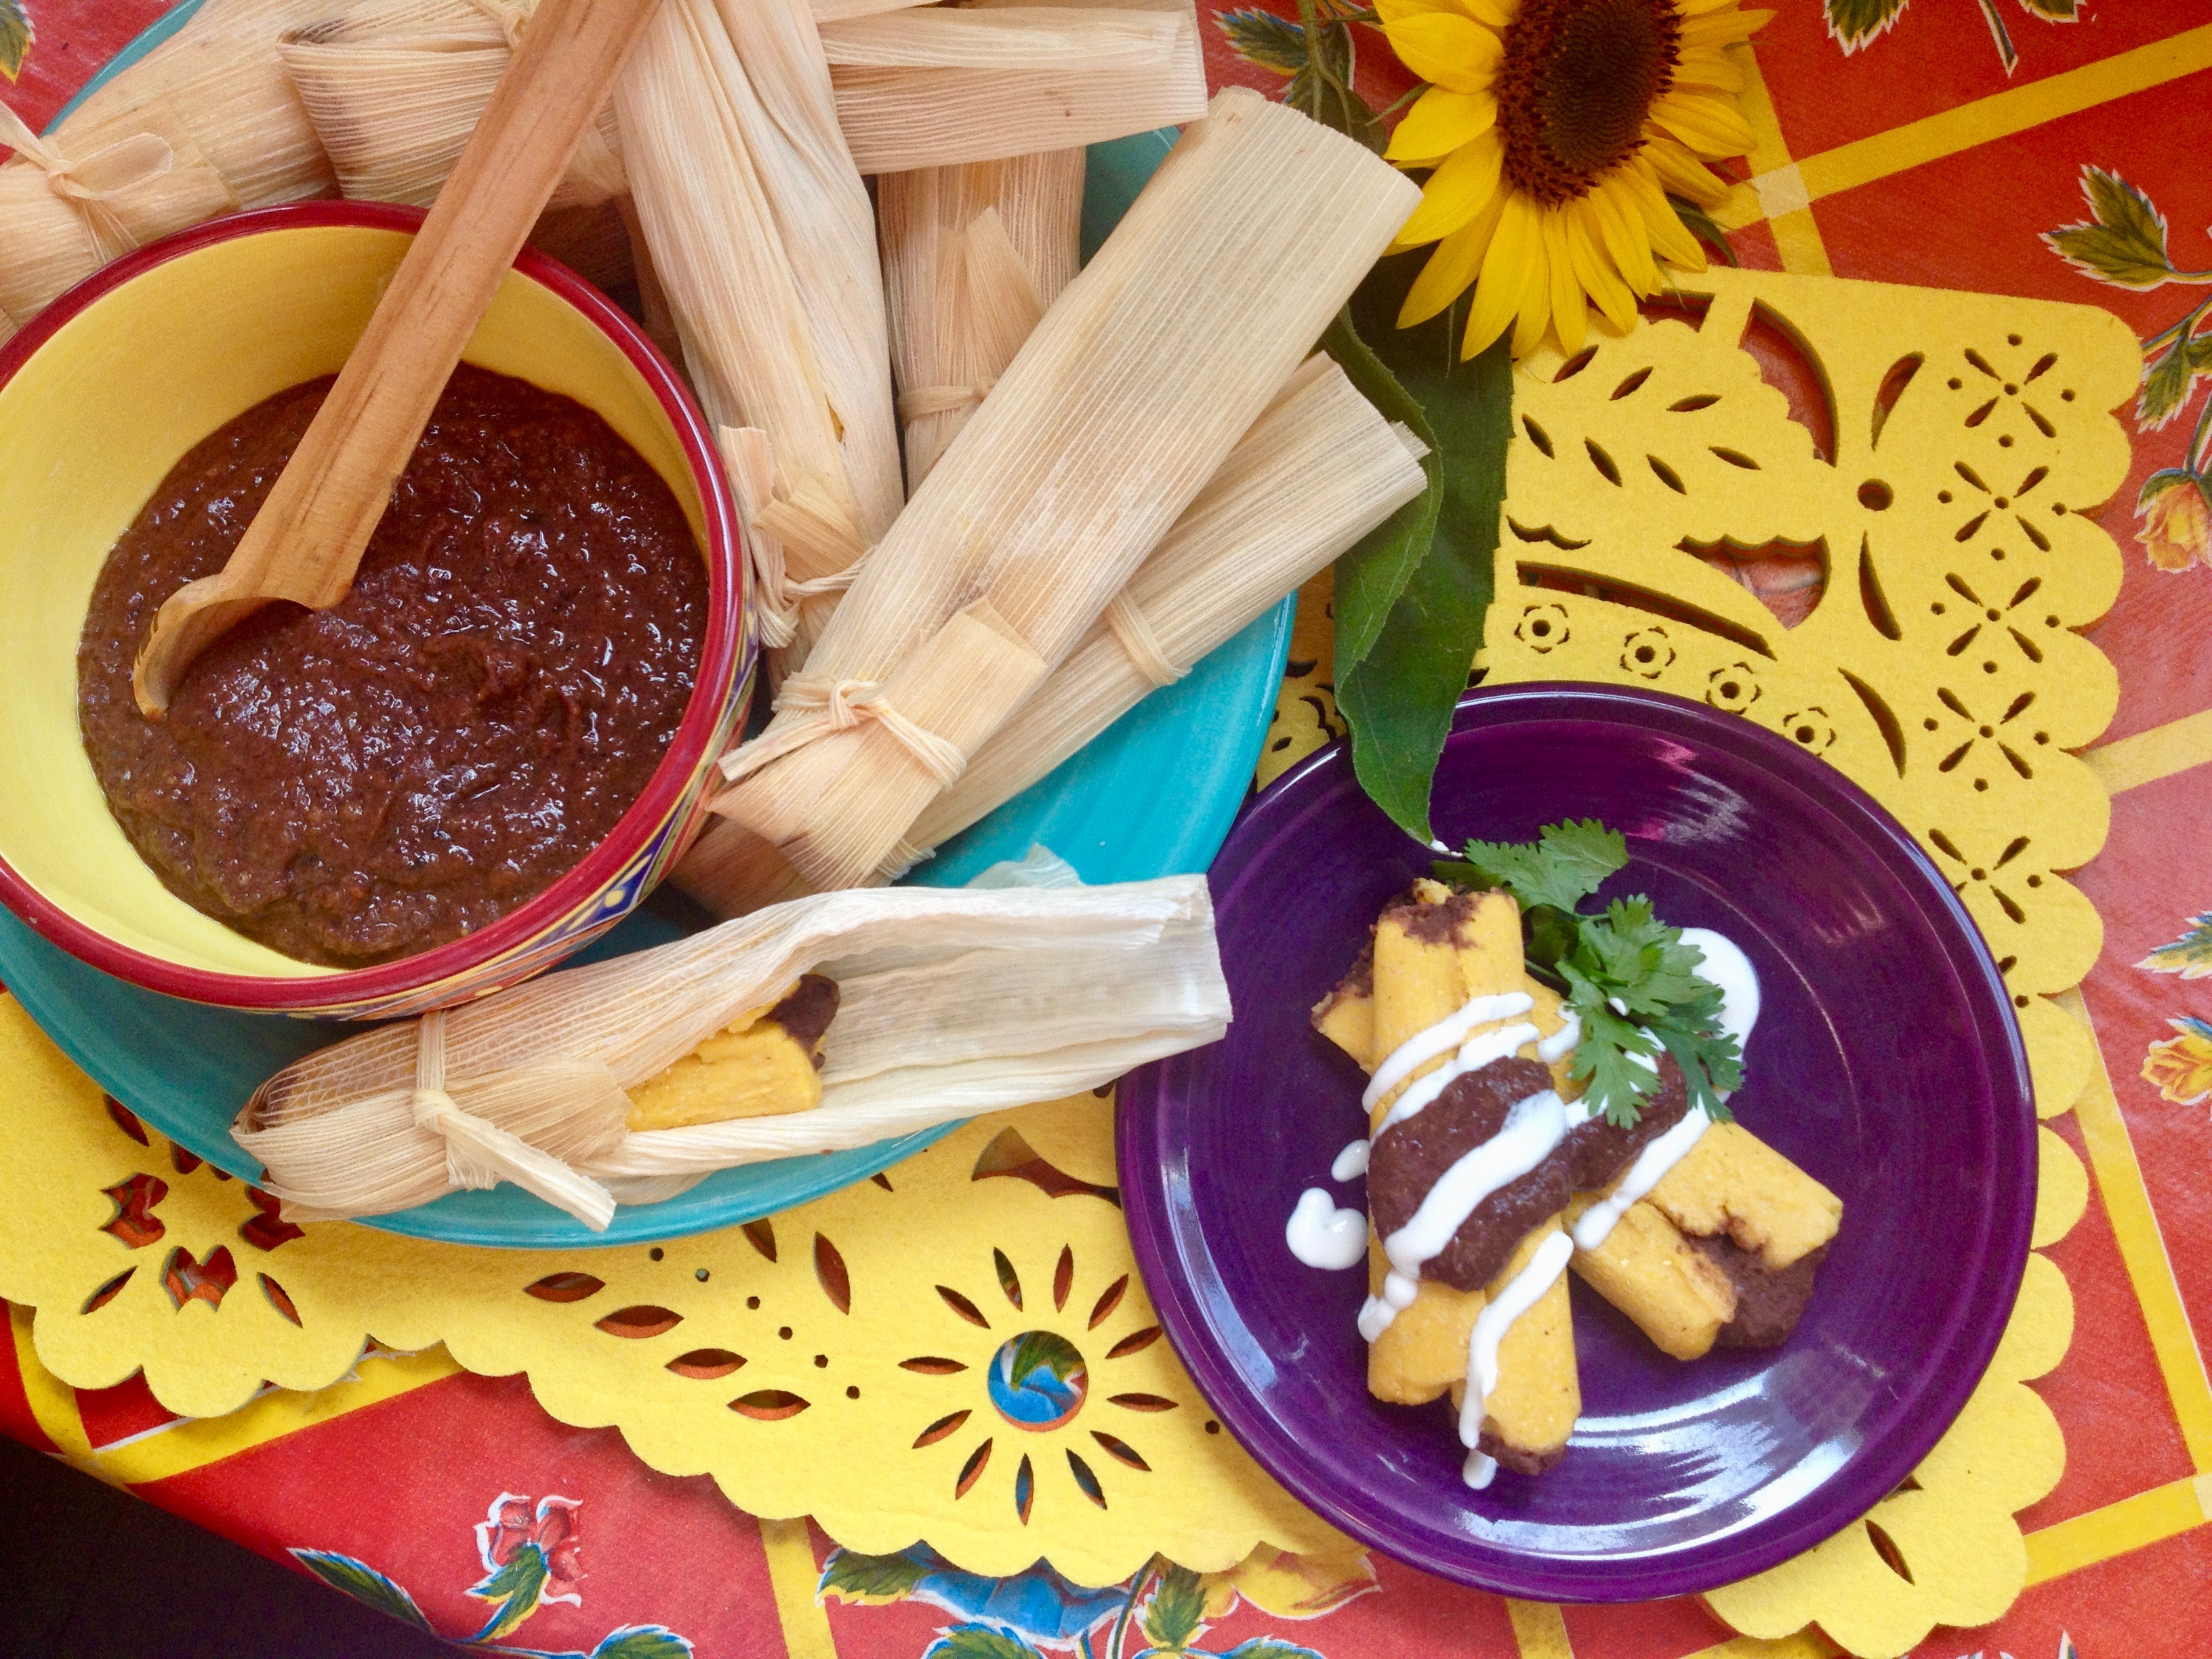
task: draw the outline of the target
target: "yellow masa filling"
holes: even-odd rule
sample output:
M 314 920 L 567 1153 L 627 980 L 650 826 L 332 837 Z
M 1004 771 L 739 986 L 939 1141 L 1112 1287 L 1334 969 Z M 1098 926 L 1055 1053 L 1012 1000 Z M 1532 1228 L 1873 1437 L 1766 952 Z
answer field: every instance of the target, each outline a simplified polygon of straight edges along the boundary
M 775 1002 L 748 1012 L 672 1065 L 629 1091 L 632 1103 L 625 1122 L 631 1131 L 688 1127 L 740 1118 L 783 1115 L 811 1109 L 820 1103 L 823 1090 L 813 1050 L 798 1042 L 782 1025 L 768 1018 Z

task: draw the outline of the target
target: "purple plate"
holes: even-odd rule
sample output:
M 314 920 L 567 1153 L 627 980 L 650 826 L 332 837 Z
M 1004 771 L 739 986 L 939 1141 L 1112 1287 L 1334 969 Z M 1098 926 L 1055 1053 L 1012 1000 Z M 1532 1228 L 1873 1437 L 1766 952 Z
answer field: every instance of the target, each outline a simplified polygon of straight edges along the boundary
M 1121 1086 L 1119 1170 L 1138 1262 L 1170 1337 L 1221 1420 L 1266 1469 L 1330 1523 L 1422 1570 L 1532 1600 L 1632 1601 L 1704 1591 L 1775 1565 L 1856 1520 L 1906 1478 L 1964 1406 L 1996 1347 L 2023 1274 L 2037 1188 L 2036 1123 L 2026 1060 L 2000 975 L 1954 892 L 1899 825 L 1842 775 L 1751 722 L 1661 693 L 1553 684 L 1476 691 L 1462 702 L 1436 780 L 1434 823 L 1442 840 L 1524 839 L 1561 817 L 1595 816 L 1626 834 L 1632 862 L 1599 896 L 1647 890 L 1670 924 L 1717 927 L 1745 948 L 1761 975 L 1764 1005 L 1735 1109 L 1744 1124 L 1841 1195 L 1846 1210 L 1808 1312 L 1785 1346 L 1673 1361 L 1578 1281 L 1571 1287 L 1584 1411 L 1565 1459 L 1539 1479 L 1502 1472 L 1486 1491 L 1468 1490 L 1449 1410 L 1383 1406 L 1364 1390 L 1364 1348 L 1354 1329 L 1366 1275 L 1305 1268 L 1287 1252 L 1283 1228 L 1301 1188 L 1317 1184 L 1359 1206 L 1361 1184 L 1331 1182 L 1332 1158 L 1364 1131 L 1358 1069 L 1308 1027 L 1308 1011 L 1352 961 L 1382 903 L 1426 871 L 1431 856 L 1364 799 L 1340 745 L 1293 769 L 1246 809 L 1211 875 L 1236 1021 L 1224 1042 L 1144 1069 Z

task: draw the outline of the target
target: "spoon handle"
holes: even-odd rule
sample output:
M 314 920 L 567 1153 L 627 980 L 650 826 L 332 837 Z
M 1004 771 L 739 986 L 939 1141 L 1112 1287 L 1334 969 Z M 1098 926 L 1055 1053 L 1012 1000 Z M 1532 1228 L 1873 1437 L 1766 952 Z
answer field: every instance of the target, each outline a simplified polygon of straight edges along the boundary
M 198 652 L 261 603 L 286 599 L 318 610 L 337 603 L 349 589 L 362 554 L 461 355 L 654 9 L 657 0 L 541 0 L 476 128 L 326 399 L 222 571 L 184 587 L 164 602 L 133 673 L 140 708 L 156 718 Z

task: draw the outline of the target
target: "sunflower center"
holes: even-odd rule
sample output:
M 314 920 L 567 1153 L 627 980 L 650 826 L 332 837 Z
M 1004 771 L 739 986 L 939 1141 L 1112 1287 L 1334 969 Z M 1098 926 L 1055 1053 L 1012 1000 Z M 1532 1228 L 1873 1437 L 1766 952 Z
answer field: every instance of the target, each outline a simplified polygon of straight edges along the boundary
M 1672 0 L 1524 0 L 1503 36 L 1504 52 L 1497 84 L 1505 174 L 1516 187 L 1549 205 L 1577 198 L 1641 147 L 1643 124 L 1654 101 L 1668 89 L 1679 58 L 1680 21 Z

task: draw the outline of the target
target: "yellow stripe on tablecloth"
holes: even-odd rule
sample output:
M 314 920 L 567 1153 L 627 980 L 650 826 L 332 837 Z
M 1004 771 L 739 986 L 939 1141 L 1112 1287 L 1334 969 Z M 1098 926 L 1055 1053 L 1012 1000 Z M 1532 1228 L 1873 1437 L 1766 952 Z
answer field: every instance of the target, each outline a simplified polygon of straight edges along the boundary
M 2085 751 L 2081 757 L 2113 794 L 2165 778 L 2212 761 L 2212 710 L 2206 710 Z
M 1520 1659 L 1572 1659 L 1572 1653 L 1561 1609 L 1556 1605 L 1507 1599 L 1507 1605 Z
M 101 1467 L 92 1450 L 73 1390 L 46 1370 L 36 1356 L 33 1338 L 33 1310 L 11 1303 L 9 1312 L 15 1358 L 26 1396 L 37 1425 L 66 1462 L 112 1484 L 121 1484 L 119 1480 Z
M 1797 174 L 1780 129 L 1779 121 L 1752 46 L 1735 49 L 1733 55 L 1746 74 L 1740 102 L 1754 138 L 1748 161 L 1756 177 L 1789 180 Z M 1792 199 L 1770 190 L 1761 195 L 1760 211 L 1769 220 L 1783 270 L 1789 272 L 1832 275 L 1828 256 L 1808 199 Z
M 2186 1532 L 2212 1519 L 2212 1474 L 2185 1478 L 2027 1534 L 2027 1586 L 2036 1585 Z
M 788 1659 L 836 1659 L 836 1651 L 826 1611 L 817 1594 L 817 1569 L 805 1520 L 761 1520 L 758 1523 Z
M 1809 1627 L 1792 1636 L 1771 1639 L 1741 1636 L 1687 1656 L 1685 1659 L 1834 1659 L 1843 1651 L 1815 1628 Z
M 234 1413 L 218 1418 L 179 1419 L 94 1453 L 101 1468 L 113 1478 L 132 1485 L 143 1485 L 188 1473 L 459 1373 L 462 1369 L 441 1346 L 416 1354 L 371 1354 L 358 1363 L 356 1378 L 311 1391 L 269 1389 Z
M 2192 1333 L 2154 1209 L 2100 1048 L 2093 1079 L 2075 1108 L 2100 1191 L 2139 1306 L 2143 1314 L 2160 1371 L 2191 1463 L 2199 1475 L 2212 1474 L 2212 1384 Z M 2069 990 L 2051 1000 L 2089 1028 L 2094 1044 L 2096 1030 L 2077 990 Z
M 2011 88 L 1801 160 L 1795 164 L 1796 178 L 1763 176 L 1733 191 L 1713 214 L 1723 228 L 1740 228 L 1768 214 L 1762 196 L 1790 201 L 1801 193 L 1807 202 L 1850 189 L 2154 86 L 2212 67 L 2212 23 L 2091 64 Z

